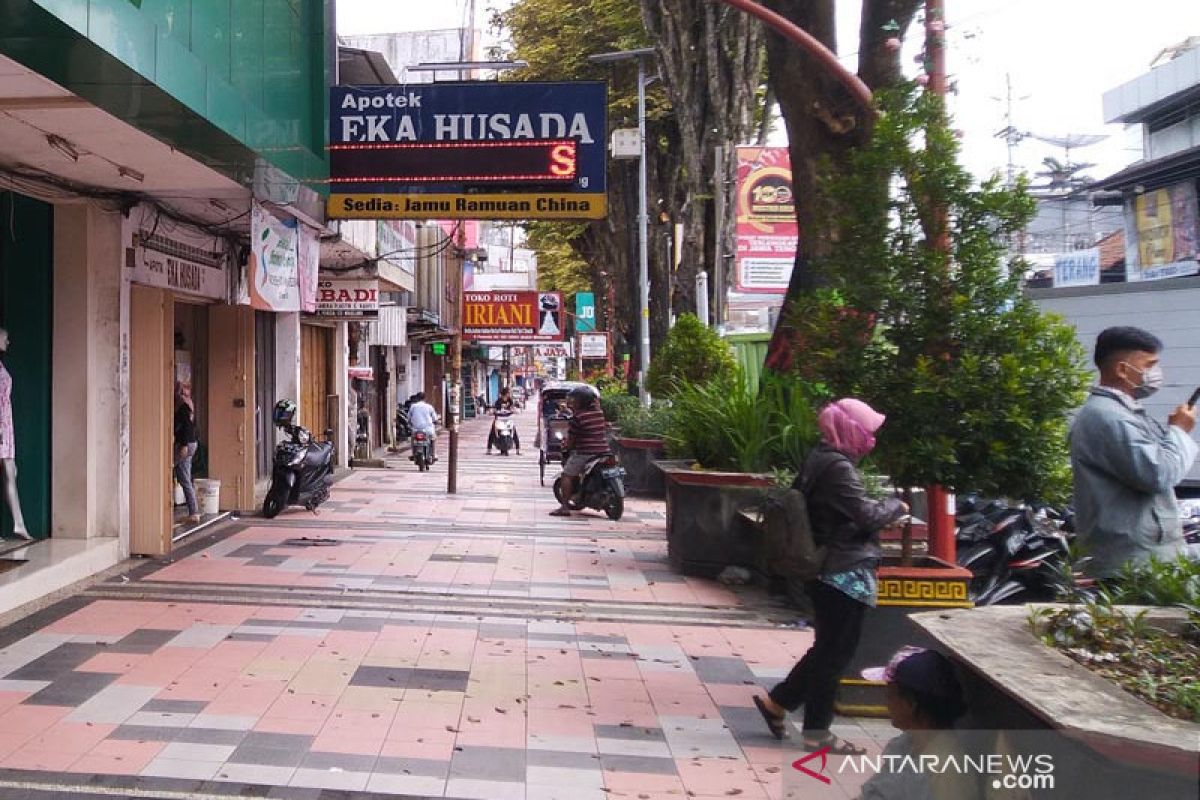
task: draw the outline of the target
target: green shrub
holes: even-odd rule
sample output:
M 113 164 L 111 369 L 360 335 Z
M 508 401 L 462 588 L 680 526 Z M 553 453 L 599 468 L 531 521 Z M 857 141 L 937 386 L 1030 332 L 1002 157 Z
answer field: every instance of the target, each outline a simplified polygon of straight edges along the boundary
M 1172 560 L 1164 561 L 1154 558 L 1144 564 L 1126 564 L 1118 574 L 1108 582 L 1107 589 L 1113 603 L 1120 604 L 1162 606 L 1187 605 L 1200 606 L 1200 562 L 1194 562 L 1183 554 Z
M 646 380 L 647 389 L 653 395 L 664 398 L 672 397 L 682 385 L 733 379 L 737 366 L 731 348 L 715 331 L 703 325 L 694 314 L 680 314 L 663 345 L 654 355 Z
M 640 410 L 640 404 L 638 398 L 621 391 L 615 391 L 608 393 L 602 394 L 600 400 L 601 408 L 607 421 L 614 426 L 623 426 L 627 417 Z
M 625 438 L 644 439 L 664 439 L 667 434 L 674 408 L 664 403 L 655 402 L 649 410 L 638 406 L 631 411 L 622 415 L 620 435 Z
M 668 447 L 672 455 L 694 458 L 704 468 L 749 472 L 766 472 L 774 470 L 796 470 L 804 456 L 817 442 L 816 410 L 824 395 L 824 389 L 796 378 L 771 374 L 765 375 L 759 388 L 750 385 L 738 371 L 732 375 L 701 383 L 682 383 L 674 396 L 667 437 Z

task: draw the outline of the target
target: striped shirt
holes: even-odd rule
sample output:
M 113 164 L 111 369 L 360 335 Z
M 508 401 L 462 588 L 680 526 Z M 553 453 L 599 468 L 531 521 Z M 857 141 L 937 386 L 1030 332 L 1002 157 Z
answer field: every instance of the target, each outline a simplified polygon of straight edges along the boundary
M 570 421 L 569 433 L 570 437 L 570 448 L 573 453 L 588 454 L 601 454 L 610 452 L 607 437 L 606 423 L 603 412 L 598 408 L 593 408 L 576 412 Z

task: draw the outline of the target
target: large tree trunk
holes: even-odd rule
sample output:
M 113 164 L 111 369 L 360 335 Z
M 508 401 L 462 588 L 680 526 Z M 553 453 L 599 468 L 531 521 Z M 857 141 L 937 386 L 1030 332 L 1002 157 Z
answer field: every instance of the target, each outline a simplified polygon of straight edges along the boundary
M 848 155 L 869 140 L 873 126 L 874 112 L 864 108 L 807 52 L 772 31 L 767 36 L 769 82 L 778 100 L 788 134 L 800 238 L 796 261 L 782 311 L 772 339 L 767 366 L 780 369 L 790 362 L 788 320 L 790 307 L 800 295 L 817 287 L 809 264 L 827 254 L 839 232 L 827 229 L 818 213 L 821 171 L 846 169 Z M 864 0 L 859 39 L 858 76 L 873 90 L 895 83 L 902 77 L 898 49 L 886 46 L 887 39 L 901 36 L 909 27 L 922 0 Z M 764 4 L 797 24 L 831 50 L 836 51 L 835 0 L 764 0 Z
M 656 209 L 651 206 L 651 224 L 658 240 L 655 249 L 667 252 L 666 242 L 673 234 L 671 223 L 682 223 L 679 264 L 670 281 L 671 312 L 696 312 L 695 279 L 701 269 L 714 269 L 715 238 L 711 230 L 714 191 L 724 191 L 732 197 L 732 183 L 714 180 L 712 165 L 716 146 L 747 142 L 755 133 L 755 111 L 761 101 L 758 92 L 762 79 L 762 28 L 755 20 L 711 0 L 641 0 L 643 20 L 657 46 L 661 69 L 678 129 L 677 147 L 681 150 L 681 168 L 674 173 L 677 185 L 665 208 L 670 219 L 667 225 L 655 224 Z M 670 320 L 652 316 L 652 321 L 665 327 Z M 654 284 L 654 295 L 658 295 L 668 284 Z

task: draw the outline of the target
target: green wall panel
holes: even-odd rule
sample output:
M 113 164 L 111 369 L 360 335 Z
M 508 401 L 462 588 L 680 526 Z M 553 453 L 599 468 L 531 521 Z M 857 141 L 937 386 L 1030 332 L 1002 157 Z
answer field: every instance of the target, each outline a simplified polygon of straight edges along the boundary
M 8 330 L 12 342 L 3 362 L 14 380 L 12 397 L 19 492 L 22 510 L 29 532 L 36 537 L 45 537 L 49 532 L 50 514 L 52 327 L 52 263 L 53 207 L 28 197 L 5 192 L 0 195 L 0 217 L 5 223 L 0 229 L 0 325 Z M 0 530 L 5 536 L 12 533 L 12 520 L 6 503 L 0 503 Z
M 232 21 L 231 0 L 193 0 L 191 5 L 192 15 L 191 27 L 192 31 L 191 48 L 200 60 L 209 65 L 213 75 L 225 81 L 231 81 L 231 29 Z M 253 3 L 258 0 L 240 0 Z
M 190 47 L 192 30 L 192 0 L 141 0 L 141 10 L 147 21 L 158 29 L 159 34 L 169 36 L 185 48 Z

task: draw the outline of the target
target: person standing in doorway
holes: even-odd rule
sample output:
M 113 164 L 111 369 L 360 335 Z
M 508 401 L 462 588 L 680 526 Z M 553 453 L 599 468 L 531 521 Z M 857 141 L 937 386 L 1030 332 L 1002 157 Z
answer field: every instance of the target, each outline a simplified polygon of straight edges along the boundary
M 11 399 L 13 384 L 11 375 L 0 361 L 0 467 L 3 471 L 3 480 L 4 494 L 13 519 L 13 532 L 16 537 L 26 540 L 32 539 L 26 528 L 20 504 L 16 480 L 17 476 L 15 457 L 15 434 Z M 8 352 L 9 336 L 6 330 L 0 328 L 0 355 Z
M 196 432 L 194 404 L 189 386 L 179 384 L 176 388 L 176 408 L 174 418 L 174 474 L 182 489 L 188 511 L 187 523 L 196 524 L 201 521 L 192 476 L 192 463 L 198 447 L 198 438 Z

